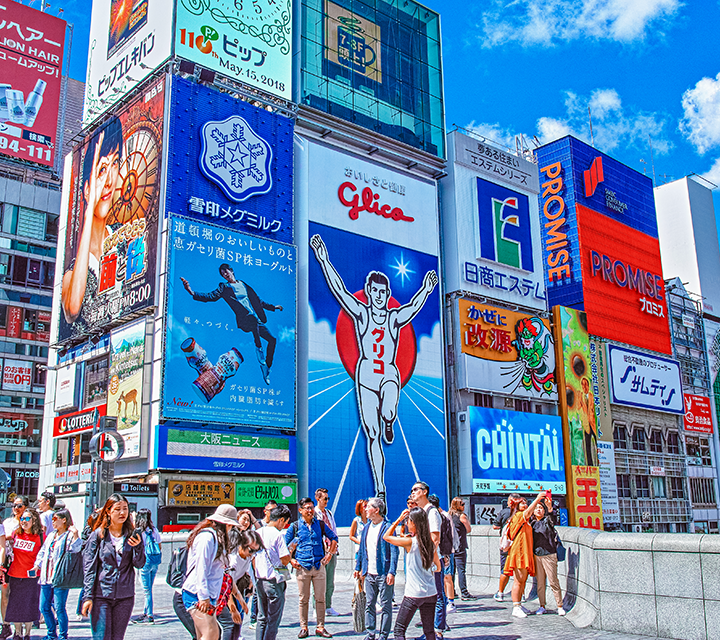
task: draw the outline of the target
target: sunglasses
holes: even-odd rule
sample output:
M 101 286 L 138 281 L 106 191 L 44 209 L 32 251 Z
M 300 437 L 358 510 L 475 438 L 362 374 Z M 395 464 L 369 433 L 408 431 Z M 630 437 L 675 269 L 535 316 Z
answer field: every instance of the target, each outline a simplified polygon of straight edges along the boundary
M 21 519 L 20 517 L 20 522 L 30 522 L 32 521 L 32 517 L 22 517 Z
M 12 508 L 15 509 L 19 509 L 23 507 L 25 505 L 19 504 L 13 504 Z

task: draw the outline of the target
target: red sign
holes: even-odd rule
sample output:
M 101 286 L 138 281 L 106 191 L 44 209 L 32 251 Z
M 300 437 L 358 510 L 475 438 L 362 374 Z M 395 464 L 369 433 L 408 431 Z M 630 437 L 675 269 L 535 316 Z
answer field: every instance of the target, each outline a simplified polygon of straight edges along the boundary
M 659 244 L 659 240 L 577 203 L 576 207 L 579 234 L 584 304 L 590 334 L 670 355 L 672 351 Z
M 106 405 L 104 404 L 95 407 L 77 412 L 66 414 L 59 416 L 54 419 L 53 434 L 54 437 L 66 436 L 70 434 L 91 430 L 96 426 L 102 416 L 106 416 Z
M 349 217 L 353 220 L 357 220 L 361 212 L 366 212 L 386 218 L 390 218 L 396 221 L 404 221 L 413 222 L 414 218 L 405 215 L 402 209 L 398 207 L 392 207 L 388 204 L 379 204 L 380 194 L 374 193 L 370 187 L 363 187 L 361 194 L 357 193 L 358 189 L 352 182 L 343 182 L 338 189 L 338 197 L 342 204 L 350 208 L 349 213 Z
M 53 167 L 56 144 L 56 135 L 61 87 L 61 80 L 66 22 L 56 17 L 10 0 L 3 0 L 1 5 L 0 28 L 0 100 L 4 97 L 7 107 L 0 106 L 0 153 L 24 160 L 28 160 Z
M 713 430 L 712 421 L 711 401 L 708 397 L 690 394 L 684 394 L 685 409 L 684 422 L 685 430 L 699 432 L 707 434 L 712 434 Z
M 8 308 L 7 315 L 7 324 L 6 322 L 7 331 L 6 335 L 9 337 L 19 338 L 21 333 L 23 318 L 23 309 L 18 307 L 11 307 Z

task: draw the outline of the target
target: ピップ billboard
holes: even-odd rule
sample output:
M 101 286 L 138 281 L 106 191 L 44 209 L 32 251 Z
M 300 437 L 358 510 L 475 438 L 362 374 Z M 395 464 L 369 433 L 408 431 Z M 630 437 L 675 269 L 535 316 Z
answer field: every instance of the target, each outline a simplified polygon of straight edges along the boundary
M 533 315 L 496 307 L 465 299 L 458 299 L 460 349 L 462 353 L 458 365 L 458 387 L 483 391 L 491 391 L 525 397 L 553 399 L 557 397 L 555 378 L 555 347 L 549 321 Z
M 60 102 L 66 21 L 11 0 L 1 0 L 0 5 L 0 91 L 0 153 L 21 160 L 28 160 L 50 167 L 54 166 L 56 149 L 58 145 L 57 135 L 59 106 Z
M 66 160 L 65 179 L 70 183 L 66 230 L 64 263 L 62 280 L 59 340 L 63 341 L 101 331 L 126 316 L 155 304 L 156 255 L 162 150 L 165 77 L 161 77 L 158 82 L 136 98 L 74 149 L 71 165 Z
M 174 76 L 170 114 L 173 134 L 170 138 L 167 189 L 167 213 L 187 216 L 272 240 L 291 243 L 293 239 L 293 122 L 289 119 L 237 99 L 229 94 Z
M 308 172 L 307 201 L 301 203 L 309 217 L 308 302 L 308 414 L 310 486 L 328 486 L 338 518 L 351 519 L 358 495 L 381 495 L 387 498 L 390 511 L 403 508 L 412 479 L 423 479 L 444 503 L 446 492 L 445 418 L 442 367 L 443 362 L 438 283 L 438 245 L 436 195 L 433 185 L 307 141 L 301 154 L 301 174 Z
M 164 363 L 162 415 L 165 419 L 186 420 L 203 423 L 240 424 L 291 429 L 295 428 L 296 252 L 293 246 L 262 239 L 186 218 L 171 217 Z

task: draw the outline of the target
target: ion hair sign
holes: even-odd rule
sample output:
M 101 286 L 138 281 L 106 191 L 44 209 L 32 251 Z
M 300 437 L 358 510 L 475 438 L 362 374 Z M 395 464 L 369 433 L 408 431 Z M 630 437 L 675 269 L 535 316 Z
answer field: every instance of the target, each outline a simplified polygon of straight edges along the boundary
M 18 159 L 31 161 L 50 167 L 54 166 L 57 143 L 58 115 L 61 89 L 66 21 L 11 0 L 1 0 L 0 5 L 0 153 Z
M 295 325 L 296 253 L 294 247 L 234 232 L 228 229 L 188 219 L 172 217 L 167 299 L 167 325 L 164 359 L 164 383 L 162 412 L 165 419 L 190 420 L 204 423 L 241 424 L 291 429 L 295 428 Z
M 611 390 L 614 403 L 644 408 L 650 410 L 673 413 L 681 415 L 685 414 L 680 368 L 678 362 L 642 352 L 633 351 L 610 344 L 607 350 L 611 373 Z
M 154 70 L 171 56 L 173 16 L 168 14 L 168 4 L 159 0 L 96 0 L 92 5 L 88 60 L 83 117 L 83 125 L 88 125 L 108 110 L 152 74 Z
M 468 410 L 472 447 L 473 493 L 487 493 L 532 492 L 547 490 L 561 494 L 566 492 L 562 431 L 561 421 L 559 417 L 470 406 Z

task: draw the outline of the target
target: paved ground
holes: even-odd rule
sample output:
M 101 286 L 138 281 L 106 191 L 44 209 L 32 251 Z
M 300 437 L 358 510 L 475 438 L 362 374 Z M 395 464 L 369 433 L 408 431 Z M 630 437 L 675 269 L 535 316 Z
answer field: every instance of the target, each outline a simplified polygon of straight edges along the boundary
M 480 638 L 484 640 L 544 640 L 551 638 L 562 640 L 648 640 L 648 636 L 629 636 L 600 631 L 576 629 L 569 621 L 556 615 L 532 616 L 522 620 L 510 617 L 511 604 L 495 602 L 490 595 L 485 595 L 475 602 L 457 602 L 458 612 L 449 616 L 449 623 L 452 629 L 445 637 L 449 640 L 455 640 Z M 173 613 L 171 600 L 174 591 L 164 583 L 164 571 L 160 571 L 155 584 L 154 592 L 156 625 L 129 625 L 126 640 L 189 640 L 189 635 Z M 346 638 L 354 636 L 361 639 L 353 630 L 351 614 L 352 582 L 341 578 L 336 581 L 336 594 L 333 602 L 334 608 L 344 615 L 327 620 L 326 627 L 335 637 Z M 298 600 L 297 584 L 294 580 L 289 586 L 286 606 L 279 634 L 280 640 L 295 640 L 299 629 L 297 604 Z M 72 591 L 68 603 L 68 610 L 71 614 L 70 638 L 74 640 L 91 640 L 89 624 L 76 622 L 74 613 L 79 591 Z M 143 603 L 142 590 L 138 581 L 136 588 L 135 616 L 142 613 Z M 247 620 L 243 628 L 243 639 L 254 640 L 256 634 L 248 628 Z M 421 630 L 412 626 L 407 638 L 416 638 L 421 635 Z M 32 637 L 42 638 L 45 630 L 43 626 L 40 631 L 34 630 Z M 526 603 L 527 608 L 535 610 L 539 604 L 535 601 Z M 398 586 L 396 602 L 400 602 L 402 586 Z M 412 623 L 419 622 L 418 613 Z

